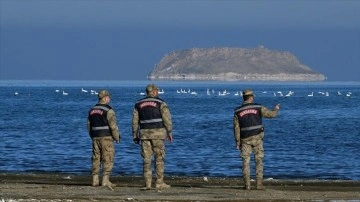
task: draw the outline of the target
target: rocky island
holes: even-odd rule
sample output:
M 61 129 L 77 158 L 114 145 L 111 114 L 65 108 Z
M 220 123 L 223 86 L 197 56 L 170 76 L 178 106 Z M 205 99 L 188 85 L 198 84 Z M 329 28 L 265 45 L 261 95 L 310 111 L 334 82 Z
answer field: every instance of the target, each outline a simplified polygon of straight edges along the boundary
M 308 66 L 301 63 L 294 55 L 289 52 L 285 51 L 270 50 L 260 45 L 259 47 L 250 49 L 246 48 L 195 48 L 183 50 L 177 50 L 165 55 L 149 74 L 147 79 L 154 80 L 200 80 L 229 81 L 321 81 L 326 80 L 326 76 L 313 70 Z

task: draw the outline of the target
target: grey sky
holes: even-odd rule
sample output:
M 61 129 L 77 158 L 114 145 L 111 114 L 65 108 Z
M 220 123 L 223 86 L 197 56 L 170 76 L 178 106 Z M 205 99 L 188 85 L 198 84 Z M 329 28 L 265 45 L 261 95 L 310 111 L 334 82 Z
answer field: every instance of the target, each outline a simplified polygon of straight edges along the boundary
M 329 80 L 347 80 L 344 69 L 349 67 L 350 79 L 360 81 L 360 67 L 360 1 L 327 1 L 323 0 L 305 1 L 223 1 L 187 0 L 169 1 L 93 0 L 0 0 L 0 60 L 0 79 L 97 79 L 144 79 L 161 57 L 172 50 L 185 48 L 223 46 L 240 47 L 254 47 L 261 45 L 273 49 L 288 51 L 294 54 L 304 63 L 316 70 L 329 76 Z M 93 77 L 85 72 L 96 71 L 103 64 L 106 71 L 118 73 L 119 77 Z M 69 78 L 58 70 L 74 72 Z M 317 52 L 319 57 L 313 57 Z
M 65 0 L 61 1 L 49 0 L 1 0 L 1 22 L 5 25 L 10 25 L 21 26 L 25 25 L 40 26 L 92 26 L 96 25 L 107 26 L 119 25 L 138 26 L 174 27 L 227 28 L 244 26 L 251 28 L 276 28 L 283 27 L 296 29 L 317 28 L 336 28 L 351 29 L 360 27 L 360 14 L 359 9 L 360 5 L 360 1 L 291 1 L 287 0 L 279 1 L 211 1 L 199 0 L 195 1 L 185 0 L 180 1 L 169 0 L 155 1 L 147 0 L 121 1 L 109 0 L 105 1 L 93 0 Z

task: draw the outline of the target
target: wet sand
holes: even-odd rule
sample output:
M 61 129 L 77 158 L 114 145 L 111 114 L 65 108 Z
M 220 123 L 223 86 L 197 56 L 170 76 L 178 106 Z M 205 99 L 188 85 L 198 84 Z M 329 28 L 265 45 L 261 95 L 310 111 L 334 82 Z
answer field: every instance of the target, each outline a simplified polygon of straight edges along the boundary
M 266 190 L 242 190 L 243 185 L 240 179 L 236 178 L 217 178 L 207 177 L 207 180 L 202 177 L 185 177 L 167 176 L 165 180 L 169 184 L 173 186 L 170 189 L 160 190 L 155 189 L 146 191 L 142 190 L 144 182 L 141 176 L 111 176 L 111 181 L 119 186 L 112 190 L 106 187 L 91 187 L 91 176 L 59 174 L 28 174 L 0 173 L 0 202 L 33 201 L 78 201 L 82 202 L 89 201 L 194 201 L 360 201 L 360 181 L 320 180 L 266 180 L 264 183 Z

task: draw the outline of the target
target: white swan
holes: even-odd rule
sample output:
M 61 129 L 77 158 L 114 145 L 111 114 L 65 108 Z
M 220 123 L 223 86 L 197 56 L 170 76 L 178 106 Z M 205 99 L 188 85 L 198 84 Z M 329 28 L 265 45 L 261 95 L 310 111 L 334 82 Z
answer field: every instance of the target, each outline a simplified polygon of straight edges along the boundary
M 218 95 L 221 96 L 225 96 L 229 94 L 229 92 L 228 94 L 226 90 L 222 91 L 224 92 L 220 92 L 219 90 Z
M 294 94 L 294 92 L 292 91 L 290 91 L 284 96 L 288 97 Z
M 313 96 L 314 95 L 312 91 L 311 94 L 309 94 L 306 96 L 313 97 Z
M 210 95 L 210 91 L 211 90 L 207 89 L 207 95 Z
M 68 93 L 64 91 L 61 93 L 64 95 L 68 95 Z
M 179 91 L 182 93 L 187 93 L 187 91 L 182 89 Z

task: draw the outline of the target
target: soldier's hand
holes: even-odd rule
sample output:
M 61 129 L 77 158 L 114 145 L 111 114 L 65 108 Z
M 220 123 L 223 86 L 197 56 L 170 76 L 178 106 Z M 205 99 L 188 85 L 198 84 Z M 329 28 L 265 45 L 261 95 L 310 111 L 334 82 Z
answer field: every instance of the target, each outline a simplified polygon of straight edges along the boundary
M 168 134 L 167 137 L 167 139 L 171 144 L 173 140 L 172 134 Z
M 117 142 L 115 143 L 119 144 L 120 143 L 120 139 L 119 139 L 115 141 Z
M 280 108 L 280 104 L 277 104 L 275 107 L 276 110 L 279 110 Z
M 237 149 L 240 150 L 241 150 L 241 145 L 237 145 Z
M 135 138 L 133 138 L 133 142 L 136 144 L 139 144 L 140 143 L 140 139 L 137 137 Z

